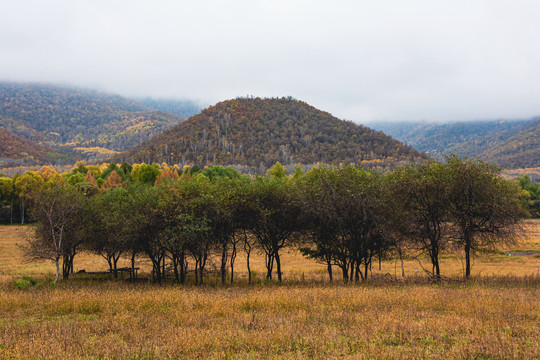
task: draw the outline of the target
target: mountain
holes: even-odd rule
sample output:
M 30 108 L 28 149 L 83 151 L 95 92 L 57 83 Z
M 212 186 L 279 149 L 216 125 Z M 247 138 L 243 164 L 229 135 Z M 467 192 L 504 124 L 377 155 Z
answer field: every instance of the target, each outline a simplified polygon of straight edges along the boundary
M 0 127 L 0 167 L 26 165 L 35 165 L 54 162 L 69 161 L 72 159 L 68 155 L 59 153 L 53 149 L 46 146 L 40 145 L 32 141 L 20 137 Z
M 493 147 L 483 152 L 480 156 L 485 160 L 495 162 L 504 168 L 510 169 L 515 168 L 529 168 L 540 167 L 540 119 L 537 119 L 516 134 L 507 139 L 496 147 Z
M 23 84 L 2 82 L 0 86 L 0 127 L 19 136 L 46 146 L 54 147 L 61 151 L 78 151 L 85 159 L 105 157 L 130 148 L 174 125 L 186 119 L 179 116 L 155 110 L 145 105 L 120 96 L 101 93 L 95 91 L 41 84 Z
M 165 112 L 173 114 L 180 116 L 184 118 L 188 118 L 198 113 L 202 110 L 201 106 L 194 102 L 189 100 L 160 99 L 150 98 L 141 98 L 139 99 L 134 99 L 134 100 L 151 108 L 156 110 Z
M 504 120 L 460 122 L 444 124 L 414 123 L 390 123 L 370 124 L 375 128 L 431 156 L 438 157 L 453 153 L 461 156 L 474 157 L 493 162 L 504 168 L 512 168 L 535 167 L 540 166 L 540 158 L 538 154 L 540 150 L 540 118 L 525 120 Z
M 319 162 L 335 164 L 342 163 L 387 164 L 414 159 L 425 158 L 424 155 L 384 134 L 356 124 L 338 119 L 303 102 L 290 97 L 269 99 L 255 98 L 239 98 L 218 103 L 131 150 L 116 157 L 115 161 L 146 162 L 161 162 L 204 165 L 218 164 L 223 165 L 241 165 L 259 169 L 267 168 L 278 161 L 287 164 L 301 163 L 312 164 Z

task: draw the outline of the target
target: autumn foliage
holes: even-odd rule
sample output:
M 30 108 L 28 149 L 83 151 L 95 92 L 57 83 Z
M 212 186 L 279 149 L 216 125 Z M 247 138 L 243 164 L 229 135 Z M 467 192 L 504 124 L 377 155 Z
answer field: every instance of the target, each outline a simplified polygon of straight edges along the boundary
M 425 159 L 425 156 L 408 146 L 393 139 L 388 136 L 352 122 L 340 120 L 303 102 L 290 98 L 239 98 L 219 103 L 126 153 L 114 157 L 118 161 L 141 162 L 161 162 L 205 165 L 240 165 L 263 172 L 278 161 L 286 165 L 298 163 L 307 164 L 325 163 L 337 165 L 341 163 L 369 164 L 375 160 L 374 166 L 383 166 L 416 159 Z

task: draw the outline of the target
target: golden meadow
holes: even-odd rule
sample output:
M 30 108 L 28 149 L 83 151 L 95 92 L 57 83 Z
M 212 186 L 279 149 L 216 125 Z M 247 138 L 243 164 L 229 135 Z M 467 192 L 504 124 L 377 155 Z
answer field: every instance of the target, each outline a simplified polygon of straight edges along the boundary
M 474 259 L 472 280 L 463 281 L 462 253 L 445 252 L 441 258 L 441 269 L 447 280 L 431 282 L 414 259 L 404 259 L 405 278 L 401 278 L 401 269 L 398 259 L 390 259 L 374 265 L 369 280 L 358 283 L 328 282 L 325 265 L 306 259 L 292 248 L 282 256 L 284 283 L 266 282 L 264 256 L 259 253 L 251 256 L 253 284 L 248 286 L 244 253 L 238 255 L 235 286 L 221 285 L 219 275 L 209 275 L 204 286 L 178 285 L 168 281 L 158 285 L 142 278 L 135 283 L 108 275 L 77 274 L 82 269 L 91 272 L 107 270 L 107 263 L 103 258 L 90 254 L 79 254 L 75 263 L 75 273 L 69 280 L 50 285 L 56 269 L 51 262 L 25 262 L 19 246 L 31 230 L 31 226 L 0 226 L 0 359 L 69 358 L 102 359 L 232 358 L 247 359 L 276 358 L 314 358 L 393 359 L 397 358 L 470 359 L 532 359 L 540 357 L 540 256 L 532 251 L 540 249 L 540 220 L 527 220 L 525 228 L 526 234 L 519 243 L 495 252 L 478 254 Z M 143 273 L 151 271 L 152 263 L 142 258 L 138 262 Z M 33 281 L 27 288 L 17 286 L 24 277 Z M 122 260 L 120 266 L 128 266 L 129 260 Z M 429 258 L 421 258 L 422 263 L 429 264 Z M 525 255 L 508 255 L 528 251 Z

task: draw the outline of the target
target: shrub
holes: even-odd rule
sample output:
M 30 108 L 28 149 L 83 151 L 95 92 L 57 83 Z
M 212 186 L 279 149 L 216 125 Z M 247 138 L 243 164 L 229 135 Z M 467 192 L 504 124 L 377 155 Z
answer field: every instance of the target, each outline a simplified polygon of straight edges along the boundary
M 28 288 L 32 285 L 30 281 L 23 279 L 18 279 L 14 281 L 14 287 L 20 290 L 23 290 Z
M 35 279 L 31 277 L 27 276 L 23 276 L 22 279 L 30 283 L 31 286 L 36 286 L 38 283 L 39 282 Z

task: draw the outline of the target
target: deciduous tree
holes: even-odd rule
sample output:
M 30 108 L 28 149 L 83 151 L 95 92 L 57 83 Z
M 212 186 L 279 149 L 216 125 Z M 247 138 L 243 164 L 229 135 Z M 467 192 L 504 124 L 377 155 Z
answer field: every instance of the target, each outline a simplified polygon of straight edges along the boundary
M 266 256 L 267 278 L 271 280 L 274 263 L 275 262 L 279 282 L 282 281 L 280 250 L 288 245 L 292 242 L 294 233 L 298 228 L 298 218 L 300 214 L 300 207 L 296 197 L 292 182 L 285 178 L 257 178 L 251 184 L 249 188 L 249 199 L 248 203 L 250 216 L 250 229 L 257 239 L 259 247 L 264 251 Z
M 525 213 L 519 200 L 519 190 L 516 184 L 499 176 L 499 169 L 493 165 L 474 159 L 464 159 L 453 156 L 446 158 L 446 165 L 450 173 L 450 178 L 448 184 L 450 191 L 450 218 L 454 226 L 456 243 L 462 247 L 465 253 L 465 277 L 469 278 L 471 274 L 471 257 L 475 251 L 484 246 L 513 242 L 519 234 L 519 223 Z
M 75 253 L 75 247 L 80 240 L 77 227 L 81 225 L 80 221 L 84 208 L 82 195 L 64 182 L 57 181 L 34 191 L 31 196 L 30 214 L 37 223 L 34 237 L 30 239 L 24 248 L 27 256 L 37 259 L 50 259 L 56 264 L 56 271 L 55 284 L 58 280 L 60 272 L 60 260 L 71 262 L 71 264 L 64 264 L 63 278 L 67 278 Z
M 424 253 L 428 253 L 432 266 L 431 274 L 440 278 L 440 265 L 439 258 L 441 253 L 448 241 L 449 200 L 449 175 L 447 167 L 438 162 L 427 163 L 396 170 L 390 177 L 392 182 L 392 191 L 403 211 L 401 220 L 397 224 L 402 236 L 408 239 Z

